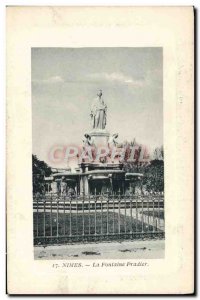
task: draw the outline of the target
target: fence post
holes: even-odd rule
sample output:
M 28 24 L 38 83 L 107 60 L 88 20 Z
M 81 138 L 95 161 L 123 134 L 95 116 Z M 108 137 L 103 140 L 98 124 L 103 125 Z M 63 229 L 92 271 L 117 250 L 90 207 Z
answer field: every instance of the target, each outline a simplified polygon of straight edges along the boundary
M 158 197 L 158 230 L 160 227 L 160 194 Z
M 78 237 L 78 196 L 76 199 L 76 234 Z
M 94 201 L 95 211 L 95 237 L 96 235 L 96 204 L 97 200 L 96 187 L 95 190 L 95 197 Z
M 70 207 L 70 221 L 69 219 L 70 223 L 70 238 L 72 234 L 72 216 L 71 205 L 72 199 L 72 195 L 70 195 L 69 203 Z
M 132 209 L 132 196 L 130 192 L 129 196 L 130 204 L 130 208 L 131 222 L 131 227 L 130 232 L 132 235 L 133 231 L 133 227 L 132 229 L 133 224 L 133 220 Z
M 89 205 L 88 209 L 89 213 L 89 221 L 88 219 L 89 225 L 88 224 L 89 227 L 88 232 L 90 236 L 90 229 L 91 225 L 90 222 L 91 224 L 90 217 L 90 202 L 91 204 L 90 199 L 90 193 L 89 196 Z
M 66 233 L 66 212 L 65 208 L 66 210 L 65 204 L 66 206 L 66 196 L 64 196 L 63 201 L 64 212 L 63 210 L 64 218 L 64 231 L 63 229 L 64 233 L 63 233 L 65 237 Z
M 103 234 L 103 199 L 102 196 L 100 202 L 101 200 L 101 238 Z
M 126 197 L 123 193 L 124 202 L 125 210 L 125 215 L 124 226 L 125 228 L 124 227 L 125 231 L 125 235 L 127 231 L 126 228 Z
M 39 222 L 38 215 L 39 211 L 38 206 L 38 199 L 36 196 L 37 210 L 36 223 L 36 234 L 38 238 L 39 231 L 39 227 L 38 220 Z
M 147 198 L 148 200 L 147 201 L 148 205 L 147 209 L 148 211 L 147 210 L 148 218 L 147 216 L 148 228 L 148 233 L 149 231 L 149 195 Z
M 153 202 L 153 232 L 155 232 L 155 221 L 154 208 L 154 197 L 152 198 Z
M 109 233 L 109 201 L 108 188 L 107 191 L 107 202 L 106 200 L 107 204 L 107 237 Z
M 121 231 L 120 226 L 120 200 L 121 202 L 120 195 L 120 190 L 119 188 L 118 202 L 118 232 L 120 235 L 120 229 Z
M 57 227 L 56 230 L 57 228 L 57 238 L 59 235 L 59 231 L 58 233 L 59 229 L 59 199 L 57 199 L 57 216 L 56 218 L 57 224 L 56 223 Z
M 143 206 L 144 202 L 143 204 L 144 200 L 143 195 L 141 199 L 142 203 L 142 233 L 144 233 L 144 210 Z
M 44 200 L 44 205 L 43 218 L 44 223 L 43 226 L 44 226 L 43 229 L 43 235 L 45 238 L 46 229 L 45 231 L 46 225 L 46 200 Z
M 52 225 L 53 227 L 52 222 L 52 199 L 51 197 L 50 206 L 50 234 L 52 238 L 53 234 L 53 232 Z
M 135 199 L 136 199 L 136 229 L 135 229 L 137 234 L 138 230 L 138 200 L 137 195 Z
M 114 196 L 112 191 L 111 198 L 113 201 L 113 236 L 115 232 L 115 201 Z
M 85 225 L 84 220 L 84 197 L 82 200 L 82 223 L 83 227 L 82 234 L 84 236 L 85 229 L 84 228 Z

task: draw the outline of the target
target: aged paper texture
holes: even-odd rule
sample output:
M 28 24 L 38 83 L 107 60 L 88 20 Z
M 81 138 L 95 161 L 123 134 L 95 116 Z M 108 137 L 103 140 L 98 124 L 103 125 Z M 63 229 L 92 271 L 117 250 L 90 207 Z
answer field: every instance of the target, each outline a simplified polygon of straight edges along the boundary
M 194 292 L 194 167 L 193 163 L 194 143 L 194 15 L 192 7 L 19 7 L 7 7 L 7 281 L 9 294 L 185 294 Z M 141 143 L 163 146 L 155 150 L 164 149 L 164 159 L 157 156 L 152 159 L 159 166 L 164 166 L 164 180 L 158 184 L 150 185 L 155 168 L 144 176 L 138 164 L 136 170 L 128 164 L 125 172 L 120 161 L 110 160 L 111 145 L 116 149 L 124 146 L 122 138 L 130 140 L 132 131 L 136 139 L 131 143 L 142 148 Z M 67 143 L 84 138 L 82 147 L 98 147 L 105 143 L 109 150 L 106 155 L 88 163 L 82 158 L 74 169 L 68 165 L 54 166 L 45 158 L 46 152 L 54 143 L 59 144 L 65 134 L 65 125 Z M 44 160 L 51 168 L 51 172 L 37 174 L 32 169 L 32 154 L 34 154 L 35 167 Z M 91 131 L 86 131 L 90 121 Z M 70 243 L 60 240 L 67 238 Z M 93 105 L 88 104 L 95 98 Z

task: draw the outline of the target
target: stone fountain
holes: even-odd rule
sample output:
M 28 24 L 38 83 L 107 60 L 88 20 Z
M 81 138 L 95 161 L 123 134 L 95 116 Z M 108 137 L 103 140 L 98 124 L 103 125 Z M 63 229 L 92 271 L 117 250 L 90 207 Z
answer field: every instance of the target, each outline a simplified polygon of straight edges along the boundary
M 125 172 L 123 169 L 123 164 L 124 163 L 120 162 L 119 155 L 117 155 L 117 148 L 118 142 L 116 141 L 118 134 L 111 134 L 106 130 L 107 118 L 107 106 L 103 98 L 102 89 L 97 94 L 97 95 L 92 104 L 90 113 L 91 121 L 91 130 L 85 134 L 85 138 L 83 148 L 85 154 L 89 154 L 90 159 L 87 162 L 84 158 L 79 165 L 81 171 L 80 192 L 86 195 L 96 193 L 105 193 L 108 191 L 116 192 L 120 190 L 122 192 L 125 188 Z
M 95 194 L 118 193 L 126 193 L 130 188 L 132 184 L 143 176 L 142 174 L 136 174 L 128 173 L 127 175 L 123 169 L 123 164 L 120 153 L 122 149 L 121 145 L 117 142 L 118 135 L 117 133 L 111 134 L 106 130 L 107 118 L 107 106 L 103 98 L 102 89 L 98 93 L 91 106 L 90 114 L 91 122 L 91 128 L 84 135 L 82 150 L 82 154 L 79 160 L 79 168 L 76 169 L 76 172 L 72 172 L 68 170 L 64 172 L 59 172 L 52 174 L 53 180 L 54 191 L 56 190 L 55 186 L 56 186 L 55 182 L 62 187 L 63 181 L 66 182 L 71 189 L 74 189 L 76 194 L 80 194 L 85 196 Z

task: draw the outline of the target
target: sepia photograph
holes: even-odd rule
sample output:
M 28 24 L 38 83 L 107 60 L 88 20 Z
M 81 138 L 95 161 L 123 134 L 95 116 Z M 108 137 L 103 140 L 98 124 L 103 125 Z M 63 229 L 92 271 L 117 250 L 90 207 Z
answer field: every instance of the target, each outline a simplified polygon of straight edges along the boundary
M 162 48 L 118 48 L 32 48 L 31 53 L 32 81 L 32 131 L 33 135 L 32 152 L 33 222 L 35 259 L 112 258 L 164 258 L 165 215 L 164 210 L 164 156 L 163 133 L 163 55 Z

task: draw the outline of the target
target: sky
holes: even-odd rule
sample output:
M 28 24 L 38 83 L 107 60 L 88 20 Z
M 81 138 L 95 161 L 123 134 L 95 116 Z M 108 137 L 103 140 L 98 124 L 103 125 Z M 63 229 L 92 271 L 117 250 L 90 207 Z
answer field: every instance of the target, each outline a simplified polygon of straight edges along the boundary
M 32 48 L 32 112 L 33 154 L 53 167 L 65 167 L 65 165 L 55 165 L 49 159 L 49 151 L 56 145 L 81 144 L 85 133 L 90 131 L 90 106 L 100 88 L 103 92 L 103 97 L 108 107 L 106 129 L 111 133 L 119 133 L 119 142 L 135 140 L 151 148 L 160 147 L 163 143 L 163 61 L 162 48 Z

